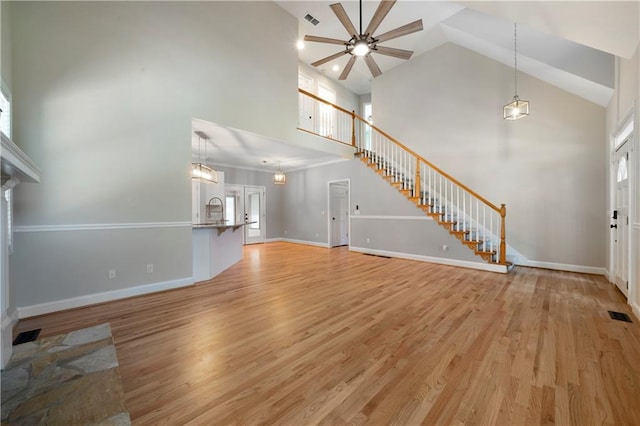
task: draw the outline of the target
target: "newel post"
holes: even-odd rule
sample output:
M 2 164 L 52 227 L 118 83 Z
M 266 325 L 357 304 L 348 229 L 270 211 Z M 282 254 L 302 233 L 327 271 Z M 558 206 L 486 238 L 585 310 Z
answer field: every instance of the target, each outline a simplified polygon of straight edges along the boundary
M 356 117 L 355 111 L 352 111 L 351 115 L 352 119 L 352 133 L 351 137 L 352 141 L 351 142 L 354 147 L 356 146 L 355 126 L 355 115 Z
M 500 214 L 501 216 L 501 224 L 500 247 L 500 256 L 499 263 L 504 265 L 506 262 L 506 233 L 505 226 L 506 208 L 506 204 L 501 204 Z

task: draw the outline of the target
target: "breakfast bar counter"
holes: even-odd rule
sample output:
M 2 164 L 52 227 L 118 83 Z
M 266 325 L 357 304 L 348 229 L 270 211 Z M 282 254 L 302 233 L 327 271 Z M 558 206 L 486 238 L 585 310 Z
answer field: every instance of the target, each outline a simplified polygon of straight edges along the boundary
M 243 237 L 244 231 L 242 228 L 251 223 L 236 223 L 221 221 L 216 222 L 193 224 L 192 229 L 193 251 L 193 277 L 195 282 L 206 281 L 216 276 L 242 259 L 243 255 Z

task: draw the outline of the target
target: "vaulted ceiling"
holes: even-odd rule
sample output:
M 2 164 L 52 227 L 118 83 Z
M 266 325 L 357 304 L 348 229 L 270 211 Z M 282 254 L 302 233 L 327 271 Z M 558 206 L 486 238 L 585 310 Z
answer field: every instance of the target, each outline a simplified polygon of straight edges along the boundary
M 386 42 L 385 46 L 415 51 L 415 57 L 447 42 L 452 42 L 510 66 L 514 64 L 513 45 L 513 23 L 518 22 L 518 69 L 522 71 L 600 105 L 606 106 L 613 92 L 614 82 L 614 55 L 629 59 L 636 50 L 639 39 L 639 2 L 591 2 L 443 2 L 398 0 L 380 26 L 378 34 L 422 18 L 425 30 Z M 279 5 L 299 20 L 299 40 L 307 34 L 348 40 L 348 34 L 328 6 L 336 1 L 277 1 Z M 339 83 L 358 95 L 370 92 L 372 76 L 363 61 L 357 61 L 348 79 Z M 299 52 L 300 61 L 307 64 L 340 51 L 341 46 L 307 42 Z M 322 65 L 317 69 L 328 77 L 336 80 L 350 57 L 345 56 Z M 375 59 L 383 73 L 403 63 L 404 60 L 376 54 Z M 359 1 L 341 1 L 353 24 L 358 27 Z M 365 27 L 378 6 L 378 1 L 363 1 L 362 20 Z M 320 22 L 314 26 L 303 18 L 309 13 Z M 333 65 L 338 65 L 339 70 L 333 71 Z
M 638 1 L 620 2 L 604 1 L 570 2 L 440 2 L 417 0 L 399 0 L 379 27 L 378 34 L 421 18 L 424 25 L 423 31 L 389 41 L 386 46 L 415 51 L 414 58 L 449 41 L 513 67 L 513 23 L 518 22 L 518 69 L 524 72 L 605 107 L 614 91 L 614 56 L 629 58 L 636 52 L 640 35 L 638 25 L 640 10 Z M 229 165 L 273 172 L 280 162 L 286 171 L 334 161 L 341 156 L 318 151 L 194 119 L 193 130 L 202 130 L 212 138 L 208 144 L 210 158 L 215 158 L 218 165 Z M 334 38 L 347 39 L 346 31 L 328 6 L 337 1 L 276 1 L 279 5 L 299 20 L 299 40 L 307 34 Z M 357 61 L 347 81 L 339 82 L 356 94 L 370 93 L 372 77 L 363 61 Z M 307 64 L 340 51 L 340 46 L 306 42 L 304 49 L 299 51 L 299 59 Z M 318 70 L 336 81 L 349 55 L 345 55 L 338 60 L 326 64 Z M 405 61 L 377 54 L 375 58 L 384 73 Z M 352 22 L 358 27 L 358 1 L 341 1 Z M 363 27 L 368 23 L 378 5 L 378 1 L 363 1 Z M 192 133 L 192 145 L 195 161 L 198 151 L 198 138 Z M 315 26 L 303 19 L 307 13 L 321 21 Z M 339 64 L 340 70 L 332 71 L 333 64 Z M 212 141 L 225 141 L 223 146 Z

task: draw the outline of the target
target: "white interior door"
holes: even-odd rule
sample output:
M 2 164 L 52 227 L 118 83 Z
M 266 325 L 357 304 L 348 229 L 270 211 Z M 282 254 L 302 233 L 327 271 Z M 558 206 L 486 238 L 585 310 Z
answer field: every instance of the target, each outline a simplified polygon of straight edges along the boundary
M 307 96 L 299 94 L 299 127 L 304 130 L 313 131 L 314 102 Z M 314 93 L 314 82 L 312 78 L 300 72 L 298 84 L 299 88 L 311 93 Z
M 334 247 L 348 245 L 349 231 L 349 184 L 347 180 L 340 182 L 332 182 L 329 186 L 329 202 L 330 224 L 329 222 L 330 247 Z
M 630 174 L 629 149 L 630 147 L 629 138 L 619 145 L 615 152 L 614 173 L 615 179 L 614 192 L 615 196 L 614 207 L 614 211 L 610 227 L 613 233 L 613 246 L 612 273 L 614 282 L 623 293 L 628 297 L 629 277 L 630 268 L 629 259 L 630 248 L 629 217 L 630 210 L 629 205 L 630 196 L 629 192 Z

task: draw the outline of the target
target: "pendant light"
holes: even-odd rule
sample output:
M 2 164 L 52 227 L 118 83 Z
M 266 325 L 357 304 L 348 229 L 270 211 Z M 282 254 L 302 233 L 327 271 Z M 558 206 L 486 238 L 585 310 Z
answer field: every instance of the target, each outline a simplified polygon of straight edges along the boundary
M 507 120 L 515 120 L 529 115 L 529 102 L 524 100 L 519 100 L 517 89 L 517 23 L 514 23 L 514 76 L 515 94 L 511 103 L 505 105 L 503 109 L 503 118 Z
M 274 184 L 282 185 L 286 183 L 286 176 L 280 167 L 280 164 L 278 164 L 278 168 L 275 173 L 274 176 Z
M 207 157 L 207 141 L 209 138 L 207 134 L 201 131 L 197 131 L 193 132 L 198 136 L 198 162 L 192 164 L 192 179 L 204 183 L 217 183 L 218 181 L 217 172 L 212 168 L 206 165 Z M 203 138 L 205 141 L 205 155 L 204 162 L 202 162 L 201 157 L 201 141 Z

